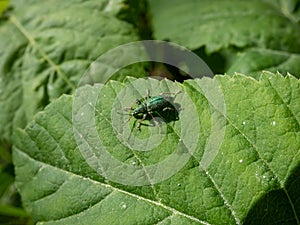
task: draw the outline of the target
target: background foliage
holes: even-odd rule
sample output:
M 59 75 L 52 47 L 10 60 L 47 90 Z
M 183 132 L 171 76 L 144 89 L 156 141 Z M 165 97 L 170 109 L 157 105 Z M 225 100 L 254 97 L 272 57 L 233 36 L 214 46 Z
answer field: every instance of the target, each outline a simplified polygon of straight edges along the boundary
M 54 0 L 50 1 L 28 0 L 16 0 L 6 1 L 0 0 L 0 212 L 0 224 L 29 224 L 44 221 L 55 224 L 86 220 L 95 221 L 94 212 L 98 214 L 97 221 L 115 223 L 130 224 L 138 223 L 151 224 L 157 223 L 166 224 L 300 224 L 299 187 L 300 100 L 299 88 L 300 66 L 300 2 L 296 0 L 256 0 L 252 1 L 232 0 L 171 1 L 105 0 Z M 45 139 L 37 140 L 38 125 L 43 124 L 50 133 L 58 129 L 67 130 L 68 124 L 63 127 L 51 127 L 51 120 L 55 125 L 59 119 L 57 112 L 70 117 L 70 102 L 78 81 L 83 73 L 96 58 L 111 49 L 125 43 L 145 39 L 166 40 L 177 43 L 192 50 L 202 58 L 216 74 L 228 74 L 214 78 L 220 82 L 226 100 L 227 112 L 226 136 L 222 148 L 223 152 L 208 171 L 199 172 L 198 166 L 205 143 L 198 143 L 199 153 L 175 177 L 153 188 L 145 187 L 140 188 L 120 186 L 105 181 L 76 156 L 72 156 L 71 165 L 51 159 L 47 151 L 52 153 L 53 145 Z M 187 78 L 175 68 L 157 63 L 139 63 L 125 68 L 112 78 L 118 82 L 105 85 L 113 100 L 113 92 L 124 86 L 126 75 L 141 77 L 156 75 L 180 81 Z M 181 85 L 198 107 L 199 120 L 204 127 L 200 134 L 204 141 L 212 125 L 204 120 L 210 116 L 209 105 L 197 87 L 199 81 L 188 81 Z M 46 181 L 45 177 L 58 186 L 48 187 L 46 183 L 42 193 L 29 191 Z M 58 189 L 63 182 L 67 185 L 48 201 L 36 201 Z M 82 185 L 74 195 L 78 206 L 65 195 L 76 185 Z M 71 150 L 74 142 L 60 143 L 66 154 Z M 78 201 L 79 196 L 89 186 L 84 200 Z M 23 209 L 18 191 L 20 191 L 27 212 Z M 14 156 L 15 168 L 10 155 L 14 144 Z M 35 143 L 42 142 L 36 151 L 30 140 Z M 42 162 L 47 168 L 38 174 Z M 17 175 L 18 192 L 14 184 L 16 171 Z M 86 211 L 77 218 L 70 215 Z M 74 208 L 69 209 L 66 203 L 74 203 Z M 54 207 L 61 198 L 61 207 Z M 110 201 L 102 201 L 107 196 L 112 197 Z M 247 75 L 235 75 L 236 71 Z M 31 183 L 33 176 L 38 180 Z M 107 104 L 103 110 L 110 110 Z M 163 147 L 158 151 L 165 153 Z M 112 217 L 118 218 L 111 222 Z

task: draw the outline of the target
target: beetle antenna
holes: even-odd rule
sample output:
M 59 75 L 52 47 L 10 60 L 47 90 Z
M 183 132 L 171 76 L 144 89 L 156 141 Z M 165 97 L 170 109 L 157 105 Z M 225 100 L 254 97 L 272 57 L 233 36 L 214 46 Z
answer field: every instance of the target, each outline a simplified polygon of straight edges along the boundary
M 117 112 L 118 114 L 123 115 L 132 115 L 129 113 Z
M 179 94 L 182 93 L 182 90 L 179 91 L 175 93 L 173 92 L 164 92 L 159 95 L 174 95 L 173 99 L 174 98 Z
M 133 116 L 134 115 L 128 114 L 121 114 L 124 115 L 129 115 L 130 116 L 122 125 L 122 130 L 123 128 L 130 120 Z

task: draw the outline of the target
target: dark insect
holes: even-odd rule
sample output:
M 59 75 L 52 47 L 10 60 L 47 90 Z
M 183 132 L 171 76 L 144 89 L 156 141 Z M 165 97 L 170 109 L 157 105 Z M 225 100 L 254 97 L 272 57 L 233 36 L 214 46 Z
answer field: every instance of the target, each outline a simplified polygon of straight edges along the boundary
M 148 90 L 148 94 L 147 97 L 139 99 L 136 100 L 137 107 L 136 108 L 130 107 L 131 113 L 129 113 L 130 117 L 128 121 L 133 117 L 137 120 L 139 120 L 136 129 L 140 130 L 143 121 L 147 120 L 151 120 L 153 118 L 158 117 L 162 119 L 167 122 L 178 119 L 178 113 L 175 107 L 175 105 L 179 105 L 174 103 L 173 103 L 175 96 L 181 92 L 176 93 L 174 97 L 162 95 L 155 96 L 151 97 Z

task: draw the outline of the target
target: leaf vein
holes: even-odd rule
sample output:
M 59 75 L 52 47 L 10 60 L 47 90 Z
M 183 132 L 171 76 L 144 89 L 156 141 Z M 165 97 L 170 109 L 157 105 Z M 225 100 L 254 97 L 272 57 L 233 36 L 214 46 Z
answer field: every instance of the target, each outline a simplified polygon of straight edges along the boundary
M 33 160 L 36 162 L 62 172 L 68 175 L 78 177 L 82 179 L 86 180 L 96 185 L 99 185 L 105 188 L 107 188 L 114 191 L 115 192 L 124 194 L 136 199 L 146 202 L 146 203 L 154 205 L 165 209 L 171 212 L 175 215 L 178 215 L 188 219 L 199 223 L 205 225 L 212 225 L 204 221 L 200 220 L 197 218 L 193 216 L 187 214 L 176 209 L 159 202 L 137 195 L 113 186 L 109 184 L 94 180 L 91 179 L 86 177 L 83 177 L 75 173 L 70 171 L 64 170 L 62 168 L 56 167 L 50 164 L 48 164 L 44 162 L 31 157 L 31 156 L 19 149 L 16 150 L 20 152 L 20 153 Z M 100 202 L 96 203 L 97 204 Z
M 76 89 L 75 88 L 74 84 L 72 83 L 66 75 L 60 68 L 59 66 L 54 63 L 54 62 L 39 45 L 35 40 L 34 38 L 26 29 L 16 17 L 12 15 L 9 19 L 10 19 L 11 23 L 15 25 L 18 29 L 27 39 L 32 46 L 35 47 L 42 56 L 49 64 L 61 77 L 72 90 Z

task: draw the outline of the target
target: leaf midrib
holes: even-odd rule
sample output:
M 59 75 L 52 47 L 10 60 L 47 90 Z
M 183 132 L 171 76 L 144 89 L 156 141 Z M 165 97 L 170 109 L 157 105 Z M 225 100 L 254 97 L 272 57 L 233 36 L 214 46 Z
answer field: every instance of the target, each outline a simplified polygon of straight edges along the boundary
M 26 30 L 26 29 L 17 18 L 14 14 L 9 17 L 9 21 L 24 35 L 29 42 L 29 44 L 35 48 L 48 63 L 66 83 L 70 88 L 74 91 L 76 87 L 75 86 L 66 75 L 60 68 L 59 65 L 55 64 L 53 60 L 49 57 L 39 44 L 35 41 L 34 37 L 30 34 L 30 32 Z
M 54 169 L 66 174 L 69 176 L 79 177 L 77 178 L 83 179 L 95 184 L 95 185 L 99 185 L 105 188 L 107 188 L 119 193 L 125 194 L 136 199 L 140 200 L 165 209 L 169 211 L 174 215 L 178 215 L 186 218 L 199 223 L 206 225 L 212 225 L 204 221 L 202 221 L 197 218 L 182 212 L 174 208 L 153 200 L 131 193 L 113 186 L 109 184 L 90 179 L 91 178 L 81 176 L 72 172 L 65 170 L 62 169 L 58 167 L 54 167 L 54 166 L 41 161 L 31 157 L 31 156 L 19 149 L 19 148 L 15 147 L 15 151 L 17 151 L 25 157 L 29 158 L 39 163 L 43 166 L 47 166 Z M 80 212 L 69 216 L 73 216 L 83 212 Z M 62 217 L 64 218 L 59 218 L 61 219 L 66 218 L 68 217 Z

